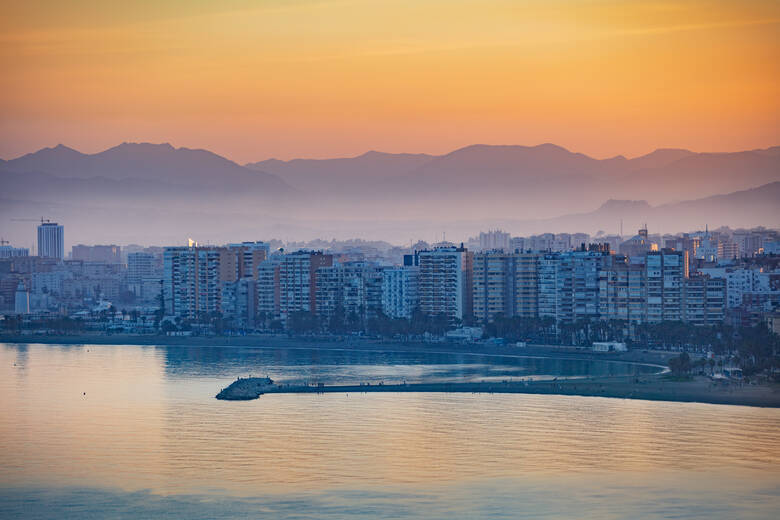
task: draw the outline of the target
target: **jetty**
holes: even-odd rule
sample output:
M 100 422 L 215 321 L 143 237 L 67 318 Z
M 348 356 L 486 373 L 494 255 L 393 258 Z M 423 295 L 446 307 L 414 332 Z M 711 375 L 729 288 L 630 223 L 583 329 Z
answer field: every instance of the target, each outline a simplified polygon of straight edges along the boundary
M 780 385 L 735 385 L 722 386 L 705 377 L 695 377 L 690 381 L 673 381 L 661 374 L 642 376 L 616 376 L 544 380 L 517 380 L 470 382 L 367 383 L 326 385 L 322 383 L 308 384 L 276 384 L 268 378 L 240 378 L 219 394 L 216 398 L 227 400 L 248 400 L 255 399 L 264 394 L 329 394 L 333 393 L 360 394 L 380 392 L 423 392 L 506 394 L 537 394 L 600 397 L 657 401 L 692 402 L 780 408 Z
M 267 391 L 275 386 L 273 380 L 267 377 L 260 378 L 258 377 L 250 377 L 248 378 L 239 378 L 226 388 L 222 389 L 215 397 L 220 400 L 230 400 L 239 401 L 256 399 Z

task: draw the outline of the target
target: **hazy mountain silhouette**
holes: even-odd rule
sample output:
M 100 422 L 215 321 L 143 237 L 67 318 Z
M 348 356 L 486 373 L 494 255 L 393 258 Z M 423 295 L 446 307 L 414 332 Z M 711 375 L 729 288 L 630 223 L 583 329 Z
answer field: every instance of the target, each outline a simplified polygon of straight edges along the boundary
M 320 160 L 265 161 L 248 165 L 277 175 L 303 193 L 315 191 L 318 199 L 350 204 L 369 202 L 374 211 L 398 207 L 399 200 L 404 202 L 413 216 L 422 216 L 418 208 L 438 213 L 440 208 L 458 206 L 458 214 L 477 218 L 489 211 L 495 215 L 552 216 L 569 210 L 582 211 L 608 198 L 623 199 L 641 197 L 654 205 L 741 190 L 780 180 L 780 153 L 774 148 L 733 153 L 697 153 L 680 149 L 660 149 L 632 160 L 621 156 L 600 160 L 551 144 L 536 146 L 471 145 L 440 156 L 370 153 L 353 158 Z
M 318 191 L 324 189 L 333 191 L 335 187 L 341 192 L 358 193 L 380 182 L 396 178 L 403 172 L 412 171 L 431 160 L 434 156 L 426 154 L 394 154 L 371 151 L 353 158 L 315 159 L 296 159 L 288 161 L 273 159 L 247 164 L 248 168 L 273 173 L 295 188 L 304 191 Z
M 7 172 L 26 173 L 40 173 L 62 178 L 87 179 L 99 178 L 118 181 L 140 180 L 155 181 L 173 185 L 217 187 L 225 191 L 253 190 L 259 195 L 279 195 L 291 193 L 290 187 L 274 175 L 246 168 L 209 151 L 174 147 L 169 144 L 125 143 L 96 154 L 84 154 L 62 145 L 43 149 L 6 162 L 0 167 Z
M 759 149 L 751 150 L 754 152 L 762 155 L 775 156 L 780 156 L 780 146 L 776 146 L 765 149 Z
M 663 167 L 682 159 L 696 155 L 695 153 L 684 149 L 658 149 L 650 153 L 627 161 L 628 168 L 634 170 L 641 170 L 649 168 L 656 168 Z
M 780 155 L 758 150 L 732 153 L 702 153 L 685 156 L 677 160 L 661 166 L 636 170 L 627 175 L 619 184 L 627 189 L 638 187 L 648 194 L 648 198 L 652 198 L 659 202 L 684 198 L 688 198 L 693 194 L 707 195 L 730 192 L 746 188 L 758 186 L 780 180 Z
M 583 231 L 593 233 L 597 230 L 606 230 L 607 234 L 617 233 L 622 221 L 623 229 L 627 234 L 645 224 L 655 232 L 676 233 L 687 229 L 704 228 L 706 224 L 712 228 L 724 225 L 734 228 L 762 225 L 773 227 L 780 225 L 780 181 L 759 187 L 726 194 L 656 206 L 652 206 L 643 200 L 609 200 L 592 212 L 573 214 L 547 219 L 505 222 L 504 226 L 522 234 L 532 234 L 546 232 L 570 232 Z
M 126 143 L 97 154 L 84 154 L 61 145 L 0 163 L 3 202 L 0 215 L 8 239 L 24 225 L 10 224 L 9 218 L 44 216 L 69 223 L 69 237 L 92 241 L 101 233 L 134 236 L 140 226 L 152 238 L 188 234 L 217 241 L 228 230 L 245 230 L 253 236 L 301 240 L 357 237 L 405 242 L 420 238 L 431 239 L 442 232 L 463 237 L 497 225 L 517 235 L 545 232 L 616 232 L 622 218 L 626 232 L 646 222 L 653 229 L 674 232 L 710 225 L 750 226 L 779 224 L 780 147 L 733 153 L 705 154 L 669 149 L 630 159 L 621 156 L 599 160 L 550 144 L 529 147 L 473 145 L 443 155 L 367 153 L 354 158 L 280 161 L 273 160 L 242 166 L 210 152 L 162 145 Z

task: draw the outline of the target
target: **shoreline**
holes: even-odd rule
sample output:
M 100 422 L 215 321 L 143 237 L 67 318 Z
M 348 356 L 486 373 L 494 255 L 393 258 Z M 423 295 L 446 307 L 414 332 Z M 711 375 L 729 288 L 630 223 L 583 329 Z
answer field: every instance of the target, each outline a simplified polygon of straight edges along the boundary
M 330 350 L 437 354 L 494 357 L 531 357 L 578 360 L 592 360 L 649 365 L 659 368 L 659 373 L 639 376 L 622 376 L 535 381 L 427 383 L 394 384 L 363 386 L 359 385 L 299 386 L 274 385 L 265 389 L 264 394 L 305 393 L 429 392 L 545 394 L 677 402 L 693 402 L 780 408 L 780 384 L 716 386 L 706 378 L 700 376 L 689 382 L 669 381 L 660 374 L 668 359 L 677 352 L 632 350 L 624 353 L 595 353 L 588 350 L 569 347 L 532 345 L 527 347 L 501 345 L 442 342 L 436 343 L 407 342 L 350 337 L 296 337 L 265 335 L 233 337 L 181 337 L 138 335 L 81 335 L 39 336 L 27 335 L 0 335 L 0 343 L 16 344 L 158 346 L 180 347 Z
M 62 335 L 16 335 L 0 334 L 0 343 L 18 344 L 94 345 L 156 346 L 179 347 L 217 347 L 279 349 L 318 349 L 375 352 L 416 352 L 434 354 L 444 354 L 521 357 L 538 357 L 579 360 L 596 360 L 643 364 L 665 369 L 667 360 L 678 353 L 665 351 L 632 350 L 625 352 L 598 353 L 586 348 L 571 347 L 556 345 L 529 345 L 523 348 L 510 345 L 482 344 L 455 342 L 431 342 L 390 340 L 348 336 L 340 337 L 265 335 L 194 337 L 119 334 L 115 335 L 96 334 Z

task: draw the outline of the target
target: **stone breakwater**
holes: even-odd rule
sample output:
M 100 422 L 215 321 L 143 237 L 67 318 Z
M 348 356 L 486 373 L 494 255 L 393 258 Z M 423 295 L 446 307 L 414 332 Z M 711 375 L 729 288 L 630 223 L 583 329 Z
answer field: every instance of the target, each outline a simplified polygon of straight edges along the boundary
M 249 377 L 251 378 L 239 378 L 226 388 L 220 391 L 215 397 L 220 400 L 248 400 L 257 399 L 258 397 L 274 387 L 274 381 L 267 377 L 263 378 Z
M 709 403 L 780 408 L 780 385 L 732 385 L 725 387 L 715 384 L 705 377 L 697 377 L 690 381 L 680 382 L 668 380 L 659 374 L 645 376 L 622 376 L 585 379 L 574 379 L 535 381 L 469 382 L 390 384 L 327 385 L 298 385 L 276 384 L 268 378 L 252 378 L 240 379 L 218 394 L 217 399 L 234 400 L 246 400 L 255 399 L 264 394 L 344 393 L 397 392 L 495 393 L 538 394 L 601 397 L 661 401 Z

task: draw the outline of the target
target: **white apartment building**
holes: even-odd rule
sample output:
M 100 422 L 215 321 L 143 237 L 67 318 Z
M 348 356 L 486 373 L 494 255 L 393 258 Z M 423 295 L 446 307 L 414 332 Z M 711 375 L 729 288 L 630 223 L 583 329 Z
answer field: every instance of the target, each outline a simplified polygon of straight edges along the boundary
M 419 278 L 420 270 L 418 266 L 405 266 L 399 267 L 386 268 L 382 270 L 382 309 L 385 315 L 394 318 L 410 318 L 414 310 L 419 304 Z
M 771 275 L 776 273 L 766 272 L 759 269 L 751 269 L 724 267 L 718 267 L 716 268 L 704 268 L 697 270 L 702 274 L 708 275 L 711 277 L 725 280 L 726 286 L 726 304 L 727 308 L 732 309 L 738 308 L 743 302 L 744 294 L 769 293 L 772 289 L 770 282 Z
M 479 236 L 479 247 L 481 251 L 500 250 L 507 252 L 511 251 L 511 238 L 509 233 L 497 229 L 495 230 L 491 230 L 487 232 L 481 232 Z

